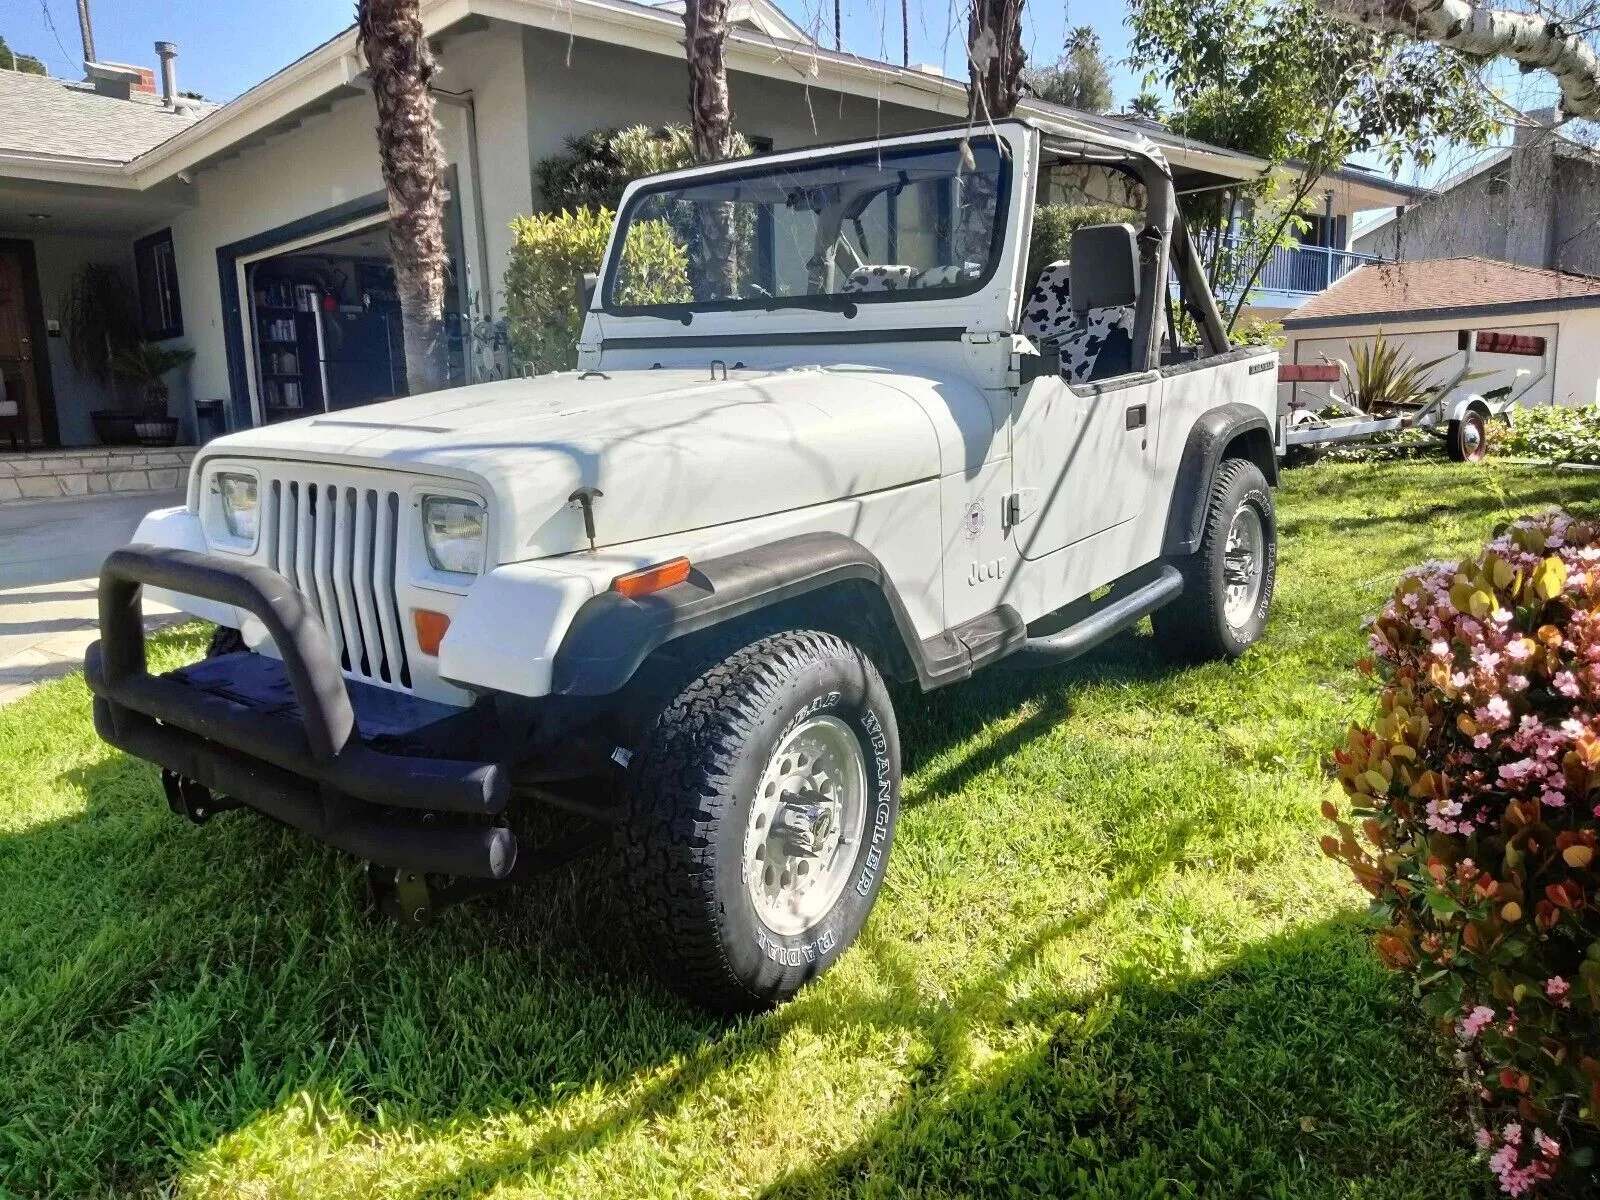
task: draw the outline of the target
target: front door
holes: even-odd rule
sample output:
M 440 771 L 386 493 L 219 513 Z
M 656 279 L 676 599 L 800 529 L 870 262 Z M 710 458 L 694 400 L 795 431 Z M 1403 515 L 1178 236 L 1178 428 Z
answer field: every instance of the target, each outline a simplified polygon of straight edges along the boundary
M 1153 371 L 1118 376 L 1096 383 L 1073 385 L 1056 373 L 1034 379 L 1017 392 L 1013 431 L 1014 476 L 1020 517 L 1012 532 L 1018 553 L 1025 559 L 1037 559 L 1137 517 L 1143 503 L 1162 386 L 1161 375 Z
M 47 437 L 42 400 L 43 394 L 38 358 L 44 351 L 35 338 L 39 308 L 31 253 L 0 243 L 0 449 L 44 443 Z

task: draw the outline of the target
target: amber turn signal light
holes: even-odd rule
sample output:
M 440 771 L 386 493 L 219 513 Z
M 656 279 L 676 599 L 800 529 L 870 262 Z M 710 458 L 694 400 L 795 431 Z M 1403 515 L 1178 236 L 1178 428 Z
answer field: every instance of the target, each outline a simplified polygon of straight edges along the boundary
M 412 613 L 419 648 L 424 654 L 437 657 L 441 643 L 450 625 L 450 618 L 445 614 L 436 611 L 413 608 Z
M 690 559 L 681 557 L 617 576 L 612 583 L 613 590 L 627 597 L 635 598 L 649 594 L 685 581 L 689 578 L 691 567 Z

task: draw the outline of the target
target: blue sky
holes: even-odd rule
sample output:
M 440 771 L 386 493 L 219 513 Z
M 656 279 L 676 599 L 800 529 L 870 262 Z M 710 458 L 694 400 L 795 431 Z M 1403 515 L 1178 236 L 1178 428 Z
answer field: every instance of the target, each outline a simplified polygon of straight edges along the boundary
M 162 38 L 179 44 L 179 86 L 221 101 L 232 98 L 340 31 L 353 21 L 354 0 L 91 0 L 97 52 L 102 59 L 154 65 L 153 42 Z M 1069 6 L 1059 0 L 1030 0 L 1025 10 L 1024 42 L 1031 61 L 1042 64 L 1056 58 L 1068 25 L 1088 24 L 1097 30 L 1115 67 L 1114 98 L 1120 107 L 1141 90 L 1138 75 L 1127 63 L 1126 0 L 1077 0 Z M 43 58 L 53 74 L 78 78 L 80 53 L 75 0 L 0 0 L 0 33 L 14 49 Z M 966 0 L 910 0 L 911 61 L 937 64 L 950 74 L 963 73 Z M 899 61 L 901 45 L 899 0 L 843 0 L 845 49 L 867 56 Z M 832 0 L 777 0 L 793 19 L 832 46 Z M 1496 78 L 1507 96 L 1526 109 L 1548 102 L 1549 84 L 1536 74 L 1521 78 L 1509 70 Z M 1407 180 L 1431 183 L 1466 164 L 1471 154 L 1445 153 L 1440 164 L 1424 176 L 1413 170 L 1402 173 Z
M 233 98 L 352 23 L 354 0 L 91 0 L 97 54 L 103 59 L 154 65 L 153 42 L 161 38 L 179 44 L 179 86 L 222 100 Z M 79 77 L 81 52 L 74 0 L 0 0 L 0 33 L 13 48 L 42 58 L 54 75 Z M 964 1 L 911 0 L 912 61 L 937 63 L 952 73 L 963 69 Z M 901 42 L 899 0 L 858 0 L 843 0 L 845 48 L 866 56 L 899 60 Z M 1066 25 L 1066 7 L 1045 1 L 1028 5 L 1024 38 L 1030 57 L 1042 63 L 1057 57 Z M 1072 22 L 1095 25 L 1114 57 L 1125 55 L 1124 4 L 1121 0 L 1085 0 L 1072 6 Z M 821 32 L 824 45 L 832 45 L 832 0 L 777 0 L 800 25 Z M 1122 103 L 1138 89 L 1132 74 L 1120 70 L 1116 98 Z

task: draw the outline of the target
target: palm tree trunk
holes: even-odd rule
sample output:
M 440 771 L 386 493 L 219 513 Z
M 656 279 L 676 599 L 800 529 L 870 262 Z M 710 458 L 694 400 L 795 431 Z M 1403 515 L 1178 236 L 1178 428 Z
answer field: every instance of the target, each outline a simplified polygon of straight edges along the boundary
M 969 123 L 998 120 L 1012 115 L 1020 97 L 1020 76 L 1026 61 L 1021 39 L 1021 18 L 1024 0 L 971 0 L 968 37 L 969 77 Z
M 358 0 L 358 28 L 378 115 L 377 133 L 381 170 L 388 196 L 390 252 L 400 301 L 408 388 L 414 394 L 443 387 L 447 379 L 443 310 L 446 276 L 443 158 L 429 85 L 436 67 L 422 28 L 418 0 Z
M 908 0 L 901 0 L 902 32 L 902 67 L 909 67 L 909 35 L 908 12 Z
M 689 102 L 693 151 L 699 162 L 715 162 L 729 157 L 732 150 L 732 112 L 723 48 L 728 34 L 728 0 L 687 0 L 684 11 L 686 57 L 690 86 Z M 735 265 L 733 208 L 731 204 L 701 204 L 696 205 L 696 245 L 691 249 L 690 264 L 691 281 L 696 299 L 726 298 L 734 294 Z
M 841 0 L 834 0 L 834 27 L 835 47 L 836 51 L 842 50 Z

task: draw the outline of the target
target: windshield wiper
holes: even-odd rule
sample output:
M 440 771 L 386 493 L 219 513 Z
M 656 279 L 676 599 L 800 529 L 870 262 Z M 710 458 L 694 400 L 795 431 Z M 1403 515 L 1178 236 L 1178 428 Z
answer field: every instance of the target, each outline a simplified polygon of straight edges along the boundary
M 686 303 L 652 305 L 643 311 L 643 315 L 665 319 L 676 320 L 687 326 L 692 323 L 694 315 L 693 309 Z
M 827 293 L 815 295 L 770 298 L 764 306 L 765 311 L 772 312 L 782 308 L 798 308 L 840 312 L 848 319 L 852 319 L 857 315 L 858 306 L 853 296 L 841 293 Z

